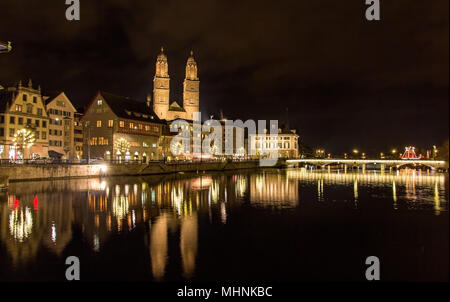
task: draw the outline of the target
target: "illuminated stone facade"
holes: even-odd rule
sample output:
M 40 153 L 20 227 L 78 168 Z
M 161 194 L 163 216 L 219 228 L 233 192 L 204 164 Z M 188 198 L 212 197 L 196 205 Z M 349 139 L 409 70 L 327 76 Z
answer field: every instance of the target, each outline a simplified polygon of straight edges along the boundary
M 76 159 L 76 155 L 74 143 L 74 117 L 76 110 L 64 92 L 62 92 L 53 97 L 44 98 L 45 100 L 47 111 L 50 118 L 49 125 L 49 151 L 54 151 L 54 153 L 50 152 L 54 156 L 62 158 L 60 159 L 72 160 Z
M 16 86 L 0 90 L 0 158 L 16 160 L 22 158 L 27 159 L 35 157 L 48 157 L 48 150 L 49 142 L 48 131 L 49 119 L 41 93 L 40 86 L 36 89 L 32 87 L 32 81 L 29 80 L 27 86 L 23 86 L 21 80 Z M 29 129 L 34 135 L 35 141 L 32 147 L 23 149 L 23 153 L 14 146 L 14 135 L 20 129 Z
M 133 160 L 145 162 L 162 159 L 162 155 L 158 151 L 158 143 L 165 123 L 159 119 L 153 111 L 148 103 L 138 102 L 126 97 L 116 95 L 104 92 L 98 92 L 88 107 L 81 121 L 83 126 L 83 133 L 85 142 L 83 146 L 83 158 L 88 159 L 101 158 L 106 160 L 127 161 Z

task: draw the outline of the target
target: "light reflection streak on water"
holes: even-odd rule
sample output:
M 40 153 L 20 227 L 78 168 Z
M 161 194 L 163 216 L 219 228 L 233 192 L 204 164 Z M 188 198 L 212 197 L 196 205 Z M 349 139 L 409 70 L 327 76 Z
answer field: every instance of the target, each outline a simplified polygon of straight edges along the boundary
M 22 242 L 30 236 L 32 232 L 33 228 L 33 216 L 30 208 L 28 207 L 16 209 L 10 212 L 9 219 L 9 230 L 12 237 L 20 242 Z

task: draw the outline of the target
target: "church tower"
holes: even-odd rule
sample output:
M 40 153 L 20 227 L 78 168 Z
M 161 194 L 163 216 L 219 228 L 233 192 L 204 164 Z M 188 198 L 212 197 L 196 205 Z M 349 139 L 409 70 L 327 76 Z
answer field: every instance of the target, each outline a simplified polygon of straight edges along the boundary
M 161 53 L 157 56 L 156 67 L 156 71 L 153 83 L 153 109 L 160 119 L 166 119 L 169 108 L 170 81 L 170 79 L 168 72 L 168 64 L 167 57 L 164 53 L 164 49 L 161 47 Z
M 187 119 L 193 120 L 193 112 L 199 112 L 199 79 L 197 75 L 198 70 L 197 68 L 197 64 L 193 56 L 193 51 L 191 51 L 188 60 L 187 59 L 186 72 L 183 90 L 183 106 L 186 111 Z

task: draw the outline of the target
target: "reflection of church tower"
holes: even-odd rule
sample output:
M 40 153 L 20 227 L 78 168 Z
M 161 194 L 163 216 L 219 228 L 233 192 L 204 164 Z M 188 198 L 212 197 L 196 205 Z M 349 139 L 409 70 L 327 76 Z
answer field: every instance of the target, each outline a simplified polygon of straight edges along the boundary
M 158 55 L 156 63 L 156 71 L 153 85 L 154 89 L 153 92 L 154 96 L 153 100 L 153 109 L 160 119 L 166 119 L 167 113 L 169 109 L 170 78 L 168 72 L 168 64 L 167 57 L 164 53 L 164 49 L 161 47 L 161 53 Z
M 182 258 L 183 271 L 185 278 L 190 278 L 193 274 L 195 270 L 197 250 L 198 244 L 198 224 L 197 215 L 195 212 L 193 215 L 184 217 L 181 219 L 180 238 L 180 250 Z
M 152 272 L 155 279 L 159 280 L 164 276 L 167 258 L 168 246 L 167 230 L 168 226 L 168 215 L 164 214 L 157 218 L 156 222 L 152 225 L 150 239 L 150 248 L 151 262 Z
M 199 111 L 199 80 L 197 76 L 197 64 L 193 56 L 193 51 L 191 51 L 190 56 L 187 61 L 186 70 L 186 74 L 184 82 L 183 95 L 183 106 L 186 111 L 187 115 L 187 119 L 193 119 L 193 113 Z

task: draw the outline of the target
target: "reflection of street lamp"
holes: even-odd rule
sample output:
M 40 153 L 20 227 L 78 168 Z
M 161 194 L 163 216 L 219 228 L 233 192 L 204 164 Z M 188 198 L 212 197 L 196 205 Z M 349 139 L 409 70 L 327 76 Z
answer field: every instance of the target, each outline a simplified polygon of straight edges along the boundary
M 0 41 L 0 53 L 6 53 L 11 51 L 12 49 L 11 42 L 4 42 Z

